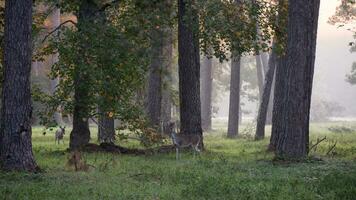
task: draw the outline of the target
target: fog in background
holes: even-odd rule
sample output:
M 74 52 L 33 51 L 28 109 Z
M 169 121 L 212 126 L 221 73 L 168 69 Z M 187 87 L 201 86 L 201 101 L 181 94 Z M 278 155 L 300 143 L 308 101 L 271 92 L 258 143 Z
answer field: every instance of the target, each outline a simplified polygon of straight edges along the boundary
M 340 0 L 321 0 L 317 46 L 315 72 L 314 76 L 313 99 L 314 103 L 321 99 L 327 101 L 335 102 L 345 109 L 340 114 L 344 117 L 356 117 L 356 86 L 353 86 L 346 82 L 346 74 L 350 73 L 352 64 L 356 59 L 356 53 L 351 53 L 350 51 L 349 42 L 353 41 L 353 33 L 344 28 L 338 28 L 327 23 L 329 17 L 333 15 L 337 6 L 340 4 Z M 229 94 L 225 93 L 219 102 L 220 103 L 214 104 L 220 108 L 216 117 L 228 117 Z M 257 104 L 255 103 L 246 106 L 253 112 L 248 116 L 255 118 L 256 116 Z

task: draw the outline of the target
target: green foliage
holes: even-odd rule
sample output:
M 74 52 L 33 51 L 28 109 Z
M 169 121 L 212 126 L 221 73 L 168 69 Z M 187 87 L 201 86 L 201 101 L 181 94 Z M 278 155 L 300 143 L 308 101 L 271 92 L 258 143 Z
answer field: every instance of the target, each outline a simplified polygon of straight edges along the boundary
M 333 25 L 337 25 L 338 27 L 342 27 L 348 24 L 353 24 L 356 20 L 356 4 L 355 0 L 342 0 L 340 5 L 336 8 L 336 12 L 335 13 L 331 18 L 330 16 L 328 23 L 332 24 Z M 356 83 L 356 63 L 353 63 L 351 71 L 352 72 L 345 77 L 347 77 L 346 81 L 347 81 L 351 84 L 355 85 Z M 356 47 L 355 42 L 350 42 L 349 44 L 351 47 L 351 52 L 356 52 Z M 354 39 L 356 39 L 355 27 L 351 27 L 353 28 L 348 28 L 349 31 L 353 31 L 355 35 L 354 34 Z
M 65 135 L 65 144 L 54 145 L 54 131 L 45 136 L 41 134 L 41 127 L 34 127 L 33 132 L 33 147 L 36 160 L 44 172 L 37 174 L 9 173 L 0 172 L 0 197 L 7 199 L 163 199 L 279 199 L 336 199 L 352 199 L 355 195 L 356 181 L 356 164 L 355 160 L 356 152 L 356 133 L 343 135 L 330 133 L 326 127 L 339 124 L 311 124 L 311 140 L 315 141 L 319 137 L 326 137 L 339 141 L 336 149 L 337 155 L 333 158 L 323 157 L 324 161 L 299 163 L 277 163 L 270 161 L 273 155 L 265 151 L 269 139 L 258 142 L 245 139 L 226 139 L 223 135 L 226 123 L 213 124 L 217 131 L 208 134 L 204 140 L 208 152 L 203 152 L 201 156 L 194 159 L 191 152 L 183 153 L 180 161 L 175 161 L 175 153 L 141 156 L 117 155 L 101 153 L 82 154 L 87 163 L 94 166 L 89 172 L 76 172 L 66 167 L 69 155 L 65 150 L 69 141 L 69 135 Z M 321 143 L 315 155 L 325 155 L 327 143 Z M 129 147 L 137 147 L 137 143 L 120 143 Z M 96 129 L 92 129 L 92 138 L 96 137 Z
M 201 28 L 200 26 L 201 45 L 203 52 L 209 55 L 213 50 L 213 54 L 222 61 L 230 57 L 230 51 L 240 55 L 257 51 L 265 51 L 269 50 L 274 31 L 277 12 L 276 13 L 278 7 L 274 4 L 264 0 L 254 1 L 242 1 L 238 3 L 234 1 L 227 1 L 205 0 L 203 1 L 199 1 Z
M 83 118 L 92 118 L 104 113 L 113 118 L 121 121 L 122 126 L 139 136 L 144 146 L 159 142 L 159 136 L 149 129 L 142 112 L 142 106 L 138 100 L 138 92 L 142 89 L 150 59 L 152 34 L 155 31 L 162 31 L 171 26 L 171 6 L 161 1 L 150 2 L 131 0 L 107 5 L 106 1 L 88 1 L 94 9 L 90 18 L 79 18 L 76 26 L 63 26 L 58 30 L 58 34 L 52 34 L 35 57 L 41 59 L 48 55 L 59 53 L 59 62 L 53 65 L 50 74 L 50 79 L 61 78 L 54 94 L 45 94 L 38 89 L 34 89 L 34 99 L 46 106 L 39 114 L 43 125 L 48 126 L 53 126 L 53 114 L 58 108 L 62 109 L 62 114 L 67 115 L 73 113 L 74 105 L 82 107 L 81 114 Z M 86 5 L 75 2 L 64 1 L 56 5 L 63 6 L 65 11 L 71 10 L 76 13 L 80 13 L 80 6 Z M 82 95 L 79 99 L 75 99 L 75 93 Z M 167 9 L 162 12 L 163 8 Z

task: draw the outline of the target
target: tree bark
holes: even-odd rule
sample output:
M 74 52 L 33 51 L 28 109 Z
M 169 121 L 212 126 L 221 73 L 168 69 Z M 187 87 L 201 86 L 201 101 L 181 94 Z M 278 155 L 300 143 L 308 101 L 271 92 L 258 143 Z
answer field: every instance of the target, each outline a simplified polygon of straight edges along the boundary
M 273 104 L 274 86 L 275 82 L 275 78 L 273 78 L 272 86 L 270 94 L 270 98 L 268 106 L 266 121 L 267 126 L 272 124 L 272 118 Z M 268 53 L 264 52 L 265 53 L 261 53 L 261 58 L 263 66 L 264 76 L 265 78 L 263 79 L 266 79 L 266 75 L 269 68 L 269 60 L 271 56 L 272 55 L 268 55 Z M 276 64 L 276 61 L 275 62 Z
M 277 147 L 277 143 L 279 138 L 279 132 L 276 131 L 281 129 L 282 128 L 278 127 L 284 123 L 282 116 L 279 112 L 282 110 L 285 105 L 284 104 L 285 100 L 284 99 L 281 95 L 287 81 L 284 75 L 284 69 L 279 68 L 283 68 L 285 60 L 285 56 L 280 55 L 282 56 L 278 56 L 276 62 L 277 62 L 276 66 L 275 79 L 273 103 L 272 126 L 270 141 L 268 148 L 269 151 L 275 151 Z
M 106 112 L 99 112 L 100 114 L 98 124 L 98 139 L 99 143 L 114 143 L 115 139 L 115 123 L 114 118 L 110 117 Z
M 212 127 L 212 84 L 213 80 L 212 75 L 212 59 L 210 58 L 204 57 L 203 59 L 203 63 L 201 69 L 201 99 L 202 103 L 201 107 L 202 115 L 202 127 L 204 131 L 210 131 Z
M 270 98 L 268 106 L 266 121 L 267 126 L 272 124 L 273 110 L 274 93 L 275 87 L 275 76 L 274 74 L 273 83 L 272 81 L 272 86 L 270 94 Z M 277 61 L 276 64 L 277 66 Z M 274 73 L 275 75 L 275 72 Z
M 258 83 L 259 95 L 259 101 L 261 102 L 263 91 L 263 79 L 264 81 L 263 74 L 263 67 L 261 57 L 259 53 L 257 51 L 257 55 L 255 56 L 256 62 L 257 79 Z
M 32 0 L 25 0 L 21 1 L 5 1 L 5 22 L 4 45 L 4 78 L 2 94 L 2 114 L 0 142 L 0 164 L 2 169 L 7 170 L 26 171 L 33 172 L 39 169 L 38 168 L 33 155 L 31 138 L 32 134 L 31 120 L 32 116 L 31 96 L 30 85 L 32 46 L 31 34 L 32 28 Z
M 269 56 L 268 53 L 264 52 L 260 54 L 262 64 L 263 68 L 263 73 L 265 78 L 265 74 L 266 75 L 269 68 L 269 63 L 268 65 L 269 60 Z
M 257 125 L 256 129 L 255 140 L 259 140 L 264 139 L 265 135 L 265 127 L 268 109 L 269 107 L 269 103 L 271 91 L 273 83 L 276 65 L 276 60 L 275 45 L 273 45 L 273 48 L 271 56 L 270 56 L 268 69 L 266 73 L 265 78 L 263 93 L 260 103 L 257 121 Z
M 233 138 L 237 136 L 238 136 L 239 128 L 239 124 L 240 102 L 240 81 L 241 61 L 240 56 L 235 56 L 232 58 L 231 65 L 231 71 L 230 90 L 230 94 L 229 111 L 228 128 L 227 137 L 229 138 Z
M 280 99 L 284 106 L 278 105 L 275 109 L 276 118 L 273 119 L 273 131 L 278 134 L 277 147 L 275 152 L 277 157 L 282 159 L 295 160 L 303 159 L 308 155 L 309 133 L 309 123 L 310 107 L 314 69 L 318 20 L 320 0 L 289 0 L 288 24 L 287 29 L 288 35 L 287 39 L 286 56 L 284 65 L 278 66 L 277 70 L 278 86 L 278 94 L 276 90 L 275 98 L 277 98 L 277 94 L 281 95 Z M 282 87 L 281 83 L 286 83 Z
M 78 69 L 76 68 L 74 78 L 74 104 L 73 123 L 73 127 L 72 131 L 70 135 L 70 143 L 69 145 L 71 150 L 79 149 L 89 143 L 90 139 L 90 134 L 88 116 L 88 109 L 86 101 L 88 94 L 88 86 L 85 85 L 88 78 L 88 74 L 83 73 Z M 78 31 L 83 34 L 87 31 L 85 26 L 91 23 L 94 23 L 96 12 L 97 14 L 98 6 L 91 0 L 83 0 L 80 5 L 78 15 Z M 80 50 L 83 52 L 83 56 L 85 56 L 86 44 L 84 44 Z
M 200 85 L 200 58 L 199 45 L 198 30 L 199 22 L 197 13 L 194 9 L 193 2 L 190 0 L 178 0 L 178 44 L 179 56 L 178 60 L 179 66 L 179 88 L 180 110 L 180 130 L 182 134 L 196 134 L 202 136 L 201 119 Z
M 52 13 L 51 12 L 50 19 L 51 24 L 49 32 L 59 27 L 60 23 L 60 9 L 56 8 Z M 53 117 L 55 122 L 59 125 L 63 124 L 63 121 L 61 112 L 59 112 L 60 108 L 58 108 Z M 54 94 L 59 83 L 59 77 L 57 77 L 50 81 L 51 89 L 51 93 Z M 59 54 L 57 53 L 50 56 L 50 65 L 53 65 L 58 62 L 59 58 Z
M 164 63 L 162 51 L 163 51 L 163 39 L 164 35 L 162 30 L 158 29 L 152 30 L 152 32 L 151 51 L 152 55 L 151 59 L 151 63 L 149 69 L 148 86 L 146 104 L 147 113 L 151 126 L 156 129 L 160 129 L 161 113 L 162 87 L 162 67 Z
M 170 131 L 169 124 L 171 122 L 172 112 L 172 100 L 171 93 L 170 89 L 172 84 L 173 84 L 171 80 L 173 64 L 173 33 L 171 28 L 167 28 L 166 35 L 163 39 L 164 44 L 163 45 L 164 49 L 163 53 L 164 61 L 164 71 L 165 76 L 163 76 L 162 98 L 161 105 L 161 119 L 163 127 L 162 128 L 162 132 L 167 135 L 170 135 Z

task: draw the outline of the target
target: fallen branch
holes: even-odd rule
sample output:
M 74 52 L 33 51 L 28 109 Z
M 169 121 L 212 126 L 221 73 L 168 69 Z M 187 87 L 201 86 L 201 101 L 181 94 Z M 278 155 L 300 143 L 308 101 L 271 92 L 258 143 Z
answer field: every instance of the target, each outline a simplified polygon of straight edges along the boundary
M 172 145 L 166 145 L 158 147 L 146 149 L 136 149 L 128 148 L 117 145 L 110 143 L 101 143 L 100 145 L 96 144 L 88 144 L 81 148 L 82 151 L 90 153 L 99 152 L 103 152 L 119 154 L 143 155 L 151 155 L 157 153 L 167 153 L 174 152 L 176 148 Z
M 316 150 L 318 145 L 325 140 L 326 140 L 326 135 L 325 137 L 321 139 L 319 137 L 317 140 L 316 144 L 312 145 L 309 150 L 309 153 L 313 148 L 315 153 Z
M 328 152 L 327 151 L 326 155 L 329 155 L 335 148 L 337 144 L 337 140 L 331 147 L 330 145 Z

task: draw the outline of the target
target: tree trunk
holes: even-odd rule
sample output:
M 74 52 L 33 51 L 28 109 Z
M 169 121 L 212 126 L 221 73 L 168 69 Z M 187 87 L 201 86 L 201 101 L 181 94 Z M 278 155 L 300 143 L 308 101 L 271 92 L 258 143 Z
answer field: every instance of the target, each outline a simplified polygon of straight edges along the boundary
M 263 68 L 263 72 L 264 76 L 264 78 L 267 73 L 269 67 L 268 66 L 269 57 L 268 53 L 264 52 L 260 54 L 262 64 Z
M 179 66 L 179 88 L 180 110 L 180 130 L 182 134 L 196 134 L 202 136 L 201 119 L 200 85 L 200 58 L 199 47 L 198 28 L 199 24 L 197 12 L 194 9 L 193 2 L 185 0 L 178 0 L 178 44 L 179 56 L 178 60 Z
M 172 84 L 173 84 L 171 80 L 173 64 L 173 33 L 171 28 L 167 28 L 166 35 L 163 39 L 164 44 L 163 45 L 164 49 L 163 53 L 164 63 L 164 69 L 165 75 L 163 79 L 162 95 L 161 108 L 161 119 L 163 127 L 162 128 L 162 132 L 167 135 L 170 135 L 170 131 L 169 124 L 172 118 L 172 106 L 171 93 L 170 89 Z
M 271 125 L 272 124 L 273 110 L 274 93 L 275 87 L 275 76 L 276 72 L 274 72 L 274 77 L 272 83 L 271 91 L 270 94 L 270 98 L 267 111 L 266 123 L 267 125 Z M 275 63 L 277 66 L 277 59 L 275 56 Z
M 89 121 L 86 113 L 88 108 L 86 106 L 83 101 L 83 97 L 84 99 L 88 95 L 87 91 L 80 85 L 84 82 L 81 80 L 85 80 L 85 76 L 84 76 L 77 72 L 77 76 L 75 77 L 74 82 L 75 90 L 74 97 L 75 105 L 74 103 L 73 122 L 73 127 L 72 131 L 70 135 L 70 143 L 69 145 L 71 150 L 76 150 L 89 143 L 90 139 Z
M 31 96 L 30 85 L 32 46 L 31 36 L 32 26 L 32 0 L 24 0 L 20 2 L 16 1 L 6 1 L 5 12 L 4 54 L 4 78 L 2 94 L 2 111 L 0 151 L 0 164 L 2 169 L 7 170 L 26 171 L 33 172 L 39 169 L 38 168 L 33 155 L 31 138 L 32 134 L 31 120 L 32 116 Z
M 104 113 L 100 112 L 99 111 L 100 115 L 98 123 L 98 139 L 99 143 L 114 143 L 115 139 L 115 123 L 114 118 L 110 117 L 105 111 Z
M 259 101 L 261 102 L 263 91 L 263 67 L 261 58 L 260 54 L 257 54 L 255 57 L 256 61 L 256 65 L 257 77 L 259 93 Z
M 73 150 L 78 149 L 85 145 L 89 143 L 90 139 L 90 134 L 88 118 L 88 109 L 86 101 L 88 94 L 88 86 L 85 85 L 88 78 L 88 74 L 82 73 L 80 69 L 76 69 L 74 77 L 74 104 L 73 123 L 73 127 L 72 131 L 70 135 L 70 149 Z M 80 5 L 78 15 L 78 31 L 85 34 L 87 23 L 94 23 L 95 18 L 98 8 L 96 4 L 90 0 L 83 0 Z M 88 46 L 84 43 L 79 51 L 83 51 L 83 56 L 85 55 L 84 53 L 86 50 L 85 46 Z
M 51 13 L 50 18 L 51 26 L 49 31 L 51 31 L 60 26 L 60 9 L 53 9 L 55 10 Z M 58 109 L 54 114 L 54 121 L 59 125 L 63 124 L 63 121 L 61 112 L 59 112 L 60 108 L 58 108 Z M 59 83 L 59 77 L 56 77 L 56 78 L 50 81 L 51 89 L 51 93 L 54 94 Z M 57 53 L 50 56 L 50 65 L 53 65 L 58 62 L 59 58 L 59 54 Z
M 275 100 L 278 94 L 282 97 L 278 97 L 283 106 L 276 104 L 275 109 L 276 118 L 273 118 L 273 131 L 278 134 L 277 146 L 276 151 L 276 157 L 285 159 L 296 160 L 305 158 L 308 154 L 309 134 L 309 119 L 314 69 L 317 31 L 320 0 L 289 0 L 288 24 L 287 29 L 288 34 L 286 52 L 286 57 L 283 65 L 277 67 L 277 77 L 276 84 L 278 84 L 278 92 L 276 91 Z
M 202 103 L 201 107 L 202 115 L 202 127 L 204 131 L 210 131 L 212 127 L 212 80 L 213 82 L 212 73 L 212 59 L 210 59 L 206 57 L 203 58 L 203 63 L 201 69 L 201 99 Z
M 270 96 L 275 72 L 276 64 L 276 60 L 275 45 L 273 45 L 273 50 L 269 60 L 269 66 L 267 72 L 265 76 L 264 88 L 262 98 L 260 102 L 259 110 L 258 114 L 256 132 L 255 139 L 258 140 L 264 139 L 265 135 L 265 126 L 269 104 Z
M 171 122 L 172 110 L 172 105 L 170 92 L 167 90 L 163 90 L 162 93 L 161 111 L 162 127 L 162 131 L 164 134 L 169 135 L 170 134 L 169 129 L 169 125 L 168 127 L 170 120 Z
M 151 59 L 151 63 L 149 69 L 148 86 L 146 104 L 147 113 L 151 126 L 155 128 L 155 129 L 159 129 L 160 125 L 161 110 L 162 88 L 162 67 L 164 62 L 162 53 L 163 49 L 163 39 L 164 35 L 162 30 L 158 29 L 152 30 L 152 32 L 151 51 L 152 55 Z
M 232 58 L 231 67 L 230 93 L 229 111 L 228 128 L 227 137 L 229 138 L 233 138 L 237 136 L 238 136 L 239 128 L 239 123 L 240 103 L 240 79 L 241 63 L 240 56 L 236 56 Z
M 267 126 L 272 124 L 272 118 L 273 104 L 274 86 L 275 82 L 275 78 L 273 78 L 272 86 L 270 94 L 270 98 L 268 106 L 266 121 Z M 261 58 L 263 66 L 264 75 L 264 79 L 266 79 L 266 75 L 269 68 L 269 60 L 271 55 L 267 55 L 269 54 L 265 52 L 263 53 L 261 53 Z M 275 63 L 276 65 L 276 60 Z
M 286 108 L 281 108 L 285 106 L 284 104 L 285 100 L 284 99 L 281 95 L 284 88 L 287 83 L 287 81 L 284 75 L 283 69 L 279 69 L 279 68 L 283 68 L 285 60 L 285 56 L 278 56 L 276 61 L 277 61 L 276 67 L 275 78 L 275 83 L 274 87 L 275 87 L 274 91 L 273 104 L 272 125 L 272 128 L 270 142 L 268 149 L 270 151 L 275 151 L 277 146 L 277 144 L 279 137 L 279 132 L 276 130 L 280 130 L 279 126 L 283 124 L 284 122 L 282 117 L 283 116 L 279 114 L 280 110 L 284 109 Z

